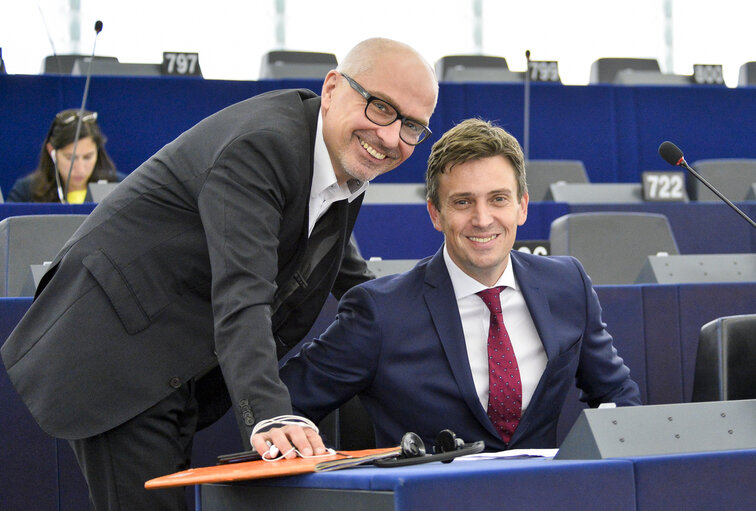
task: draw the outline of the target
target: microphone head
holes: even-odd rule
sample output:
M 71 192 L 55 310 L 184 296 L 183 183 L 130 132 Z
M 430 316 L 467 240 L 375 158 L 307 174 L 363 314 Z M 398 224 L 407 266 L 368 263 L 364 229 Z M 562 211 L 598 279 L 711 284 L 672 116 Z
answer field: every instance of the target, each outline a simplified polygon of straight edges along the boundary
M 103 27 L 103 22 L 99 20 L 97 20 L 94 27 L 97 34 L 98 32 L 98 35 L 101 31 Z
M 661 157 L 668 163 L 675 166 L 680 165 L 684 161 L 683 152 L 673 143 L 669 141 L 664 141 L 659 147 L 658 152 Z

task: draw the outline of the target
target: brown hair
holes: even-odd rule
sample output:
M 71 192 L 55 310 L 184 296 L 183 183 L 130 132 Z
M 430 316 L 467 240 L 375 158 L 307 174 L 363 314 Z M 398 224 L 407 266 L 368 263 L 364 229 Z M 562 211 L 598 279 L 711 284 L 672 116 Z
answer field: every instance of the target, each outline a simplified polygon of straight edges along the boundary
M 55 172 L 57 168 L 47 149 L 48 142 L 56 151 L 74 142 L 79 111 L 75 109 L 60 111 L 54 118 L 48 133 L 42 145 L 37 169 L 31 174 L 32 178 L 31 189 L 33 202 L 59 202 Z M 95 182 L 99 180 L 116 181 L 117 177 L 115 166 L 104 148 L 106 138 L 102 133 L 96 120 L 96 114 L 84 110 L 83 119 L 94 116 L 94 119 L 82 121 L 78 140 L 88 137 L 92 138 L 97 148 L 97 160 L 89 182 Z
M 438 190 L 440 176 L 458 164 L 477 159 L 498 156 L 502 156 L 508 159 L 513 166 L 518 183 L 518 201 L 527 193 L 526 175 L 523 152 L 517 140 L 505 130 L 487 121 L 479 119 L 467 119 L 455 126 L 444 134 L 433 146 L 430 153 L 425 177 L 427 198 L 436 208 L 440 209 Z

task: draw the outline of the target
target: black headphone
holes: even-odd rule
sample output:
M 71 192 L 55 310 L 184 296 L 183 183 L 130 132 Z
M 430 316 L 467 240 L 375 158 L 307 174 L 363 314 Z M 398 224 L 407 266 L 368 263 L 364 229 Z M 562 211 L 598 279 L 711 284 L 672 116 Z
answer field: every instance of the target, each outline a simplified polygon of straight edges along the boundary
M 438 433 L 433 449 L 433 454 L 427 454 L 425 445 L 421 438 L 416 433 L 408 432 L 403 435 L 400 444 L 401 453 L 397 457 L 375 460 L 374 465 L 380 467 L 393 467 L 427 463 L 437 461 L 449 464 L 455 457 L 478 453 L 485 448 L 484 442 L 465 443 L 462 439 L 457 437 L 453 431 L 446 429 Z

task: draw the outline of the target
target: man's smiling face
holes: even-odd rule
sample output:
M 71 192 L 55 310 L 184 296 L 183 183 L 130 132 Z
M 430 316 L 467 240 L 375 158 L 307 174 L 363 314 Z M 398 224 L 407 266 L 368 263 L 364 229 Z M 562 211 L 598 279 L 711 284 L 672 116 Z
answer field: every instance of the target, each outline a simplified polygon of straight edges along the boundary
M 414 147 L 401 140 L 399 136 L 401 125 L 399 120 L 387 126 L 380 126 L 370 121 L 365 114 L 366 101 L 338 71 L 331 71 L 325 80 L 322 97 L 323 127 L 324 138 L 338 182 L 343 183 L 353 178 L 363 181 L 368 181 L 395 168 L 413 153 Z M 378 58 L 369 70 L 351 77 L 371 94 L 392 104 L 403 114 L 427 125 L 436 105 L 436 85 L 432 73 L 424 64 L 413 58 Z
M 528 194 L 518 200 L 518 186 L 514 169 L 510 161 L 502 155 L 471 160 L 455 165 L 440 176 L 438 190 L 439 210 L 429 200 L 428 208 L 434 227 L 444 234 L 446 246 L 451 258 L 466 274 L 487 286 L 494 285 L 508 264 L 509 254 L 515 242 L 517 227 L 524 224 L 527 217 Z

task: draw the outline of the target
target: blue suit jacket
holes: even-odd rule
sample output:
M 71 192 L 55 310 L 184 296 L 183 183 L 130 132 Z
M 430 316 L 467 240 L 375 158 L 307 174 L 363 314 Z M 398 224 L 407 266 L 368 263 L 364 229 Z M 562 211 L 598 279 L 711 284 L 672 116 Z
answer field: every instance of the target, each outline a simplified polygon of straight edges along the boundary
M 433 257 L 422 260 L 409 272 L 379 279 L 357 286 L 342 297 L 336 320 L 320 338 L 307 345 L 281 369 L 281 378 L 289 388 L 294 409 L 316 421 L 358 393 L 374 424 L 377 446 L 397 445 L 405 431 L 415 431 L 430 446 L 441 429 L 449 428 L 467 442 L 484 440 L 488 449 L 556 447 L 556 430 L 558 418 L 567 394 L 575 381 L 582 392 L 582 399 L 593 407 L 604 401 L 625 405 L 640 404 L 639 390 L 617 352 L 601 318 L 599 301 L 588 277 L 579 262 L 571 257 L 548 257 L 512 252 L 510 261 L 547 355 L 548 363 L 529 405 L 508 446 L 500 439 L 479 400 L 473 382 L 455 297 L 440 249 Z

